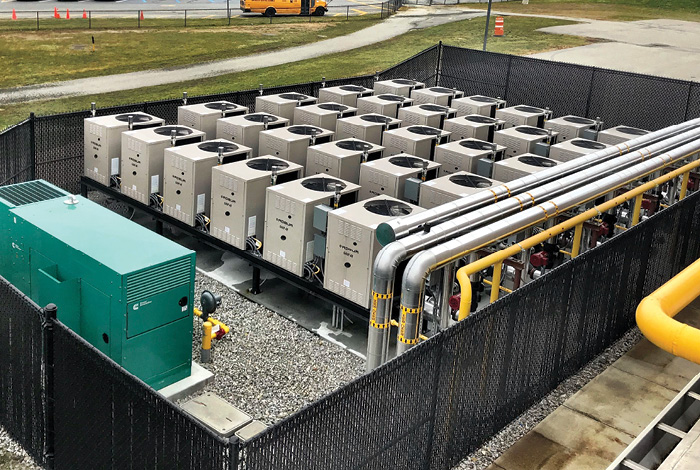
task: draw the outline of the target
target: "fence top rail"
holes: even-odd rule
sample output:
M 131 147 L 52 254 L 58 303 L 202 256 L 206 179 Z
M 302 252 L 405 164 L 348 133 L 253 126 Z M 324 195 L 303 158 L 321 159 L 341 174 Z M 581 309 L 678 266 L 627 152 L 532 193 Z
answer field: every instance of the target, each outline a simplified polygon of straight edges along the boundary
M 443 47 L 448 49 L 468 51 L 480 54 L 493 55 L 523 61 L 535 63 L 546 63 L 562 67 L 577 68 L 583 70 L 590 70 L 603 72 L 637 78 L 657 80 L 692 86 L 700 86 L 700 82 L 690 80 L 686 80 L 649 74 L 644 74 L 620 70 L 599 67 L 575 63 L 563 62 L 553 60 L 530 57 L 490 51 L 483 51 L 478 49 L 468 48 L 446 44 L 443 44 Z

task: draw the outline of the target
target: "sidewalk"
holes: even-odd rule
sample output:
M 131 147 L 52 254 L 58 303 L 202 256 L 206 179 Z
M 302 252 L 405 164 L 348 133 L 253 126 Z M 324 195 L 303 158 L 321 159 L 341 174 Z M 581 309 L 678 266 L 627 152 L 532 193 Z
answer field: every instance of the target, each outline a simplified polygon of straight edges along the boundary
M 449 9 L 414 8 L 400 12 L 383 22 L 340 38 L 329 39 L 301 46 L 268 53 L 169 69 L 162 69 L 111 75 L 0 90 L 0 104 L 4 105 L 35 100 L 48 99 L 113 92 L 207 78 L 232 73 L 285 64 L 319 57 L 330 54 L 347 51 L 385 41 L 415 29 L 421 29 L 486 15 L 481 11 L 467 11 L 459 9 Z

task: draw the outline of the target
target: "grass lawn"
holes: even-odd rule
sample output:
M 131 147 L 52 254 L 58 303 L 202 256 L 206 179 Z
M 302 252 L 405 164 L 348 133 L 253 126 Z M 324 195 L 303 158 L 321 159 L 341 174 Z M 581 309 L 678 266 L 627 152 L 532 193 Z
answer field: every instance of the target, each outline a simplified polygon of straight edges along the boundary
M 176 20 L 153 20 L 154 26 L 137 29 L 126 29 L 88 30 L 13 31 L 0 33 L 0 60 L 4 66 L 0 77 L 0 88 L 5 88 L 79 78 L 191 64 L 276 50 L 349 34 L 379 22 L 378 14 L 369 19 L 366 15 L 345 20 L 322 19 L 276 18 L 274 24 L 252 24 L 254 20 L 238 20 L 235 26 L 199 27 L 175 27 L 169 23 Z M 91 52 L 91 39 L 93 35 L 96 43 L 96 53 Z
M 13 124 L 26 118 L 32 110 L 39 115 L 88 109 L 91 101 L 96 101 L 99 107 L 128 103 L 180 97 L 183 90 L 188 92 L 190 96 L 235 90 L 252 89 L 263 83 L 269 86 L 289 84 L 318 80 L 323 76 L 332 79 L 364 74 L 387 68 L 442 40 L 445 44 L 481 48 L 485 18 L 477 18 L 410 32 L 380 44 L 347 52 L 325 56 L 315 60 L 302 61 L 285 65 L 226 75 L 203 80 L 98 95 L 16 104 L 0 109 L 0 128 Z M 517 54 L 525 54 L 560 48 L 573 47 L 587 44 L 591 41 L 582 37 L 553 35 L 535 31 L 539 28 L 571 23 L 564 21 L 538 18 L 514 17 L 509 20 L 509 36 L 502 38 L 490 38 L 489 51 Z
M 664 18 L 692 21 L 700 21 L 700 0 L 530 0 L 526 6 L 519 0 L 502 3 L 494 3 L 492 8 L 498 11 L 564 16 L 586 18 L 602 20 L 629 21 Z M 469 4 L 464 6 L 470 8 L 486 8 L 486 4 Z

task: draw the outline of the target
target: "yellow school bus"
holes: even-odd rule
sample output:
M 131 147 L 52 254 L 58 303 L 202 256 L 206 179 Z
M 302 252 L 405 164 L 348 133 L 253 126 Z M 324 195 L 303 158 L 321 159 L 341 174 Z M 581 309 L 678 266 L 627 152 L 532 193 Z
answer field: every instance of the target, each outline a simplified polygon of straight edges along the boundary
M 252 12 L 261 13 L 265 16 L 271 17 L 277 14 L 288 15 L 307 15 L 322 16 L 328 11 L 327 6 L 327 2 L 322 0 L 240 0 L 240 9 L 246 12 Z

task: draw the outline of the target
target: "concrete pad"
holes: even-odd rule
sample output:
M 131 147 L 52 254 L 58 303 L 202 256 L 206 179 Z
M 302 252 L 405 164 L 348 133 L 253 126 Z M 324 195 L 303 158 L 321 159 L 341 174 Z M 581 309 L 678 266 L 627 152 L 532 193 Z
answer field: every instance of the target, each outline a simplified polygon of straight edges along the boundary
M 644 46 L 657 46 L 679 48 L 691 51 L 700 52 L 700 23 L 685 21 L 665 19 L 657 19 L 628 22 L 596 21 L 587 23 L 547 27 L 539 30 L 548 33 L 582 36 Z
M 193 398 L 182 404 L 181 408 L 186 412 L 209 428 L 213 431 L 224 437 L 229 437 L 252 421 L 251 417 L 229 403 L 211 391 L 200 396 Z
M 679 79 L 696 81 L 700 80 L 700 53 L 694 53 L 682 50 L 667 48 L 642 46 L 620 43 L 598 43 L 585 46 L 546 52 L 530 55 L 529 57 L 631 72 Z
M 204 389 L 210 383 L 214 381 L 214 374 L 195 362 L 192 362 L 191 371 L 191 375 L 188 377 L 161 389 L 157 391 L 168 400 L 174 402 L 196 393 Z
M 526 469 L 549 470 L 600 470 L 605 468 L 609 462 L 605 459 L 592 454 L 580 454 L 573 451 L 544 437 L 536 431 L 532 431 L 511 447 L 507 452 L 497 459 L 495 463 L 505 470 L 522 470 Z
M 597 456 L 610 462 L 614 460 L 633 440 L 632 436 L 597 421 L 590 417 L 569 408 L 565 405 L 560 407 L 537 426 L 537 432 L 544 437 L 577 453 Z
M 634 436 L 639 434 L 675 396 L 677 392 L 663 387 L 655 383 L 613 367 L 611 367 L 589 383 L 567 401 L 566 406 L 627 434 Z

